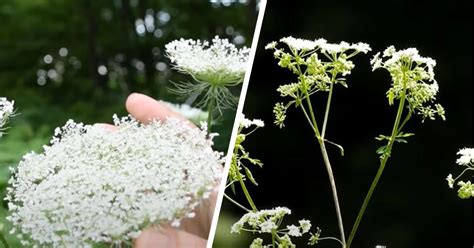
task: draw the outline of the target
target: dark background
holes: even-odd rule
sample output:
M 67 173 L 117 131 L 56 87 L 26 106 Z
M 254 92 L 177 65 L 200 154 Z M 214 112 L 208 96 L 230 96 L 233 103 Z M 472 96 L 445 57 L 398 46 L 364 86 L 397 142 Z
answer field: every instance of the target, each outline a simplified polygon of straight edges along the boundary
M 15 167 L 24 154 L 32 150 L 41 151 L 41 147 L 49 141 L 55 128 L 63 125 L 69 119 L 90 124 L 98 122 L 112 123 L 112 114 L 125 115 L 125 99 L 132 92 L 140 92 L 155 98 L 177 103 L 184 102 L 167 91 L 170 81 L 178 82 L 191 79 L 171 69 L 170 61 L 164 55 L 164 45 L 180 37 L 211 40 L 216 34 L 235 42 L 237 46 L 250 45 L 257 15 L 256 0 L 224 0 L 30 0 L 0 0 L 0 96 L 14 101 L 19 115 L 11 119 L 6 135 L 0 139 L 0 199 L 4 198 L 11 167 Z M 217 150 L 226 151 L 234 119 L 235 110 L 224 112 L 224 117 L 213 131 L 220 133 L 215 146 Z M 11 227 L 5 219 L 8 205 L 1 199 L 0 208 L 0 231 L 5 235 L 11 247 L 21 247 L 17 239 L 8 234 Z M 102 76 L 97 69 L 102 65 L 109 70 Z M 241 87 L 234 87 L 235 96 L 239 94 Z
M 266 127 L 257 131 L 245 143 L 252 157 L 261 159 L 265 164 L 263 169 L 253 168 L 254 176 L 259 183 L 258 187 L 250 186 L 256 205 L 262 209 L 285 205 L 294 211 L 287 223 L 291 224 L 302 218 L 310 219 L 315 226 L 321 227 L 323 236 L 338 236 L 335 212 L 328 180 L 318 145 L 300 110 L 289 108 L 286 128 L 280 129 L 273 124 L 272 108 L 275 103 L 283 100 L 276 91 L 277 86 L 295 80 L 291 72 L 278 67 L 271 51 L 263 50 L 267 43 L 290 35 L 307 39 L 324 38 L 331 42 L 368 42 L 374 50 L 368 55 L 357 55 L 354 61 L 356 67 L 348 78 L 349 89 L 339 86 L 335 88 L 327 132 L 328 139 L 344 146 L 346 153 L 342 158 L 335 147 L 327 145 L 336 178 L 347 237 L 380 162 L 375 152 L 380 143 L 373 138 L 391 132 L 396 112 L 396 106 L 389 107 L 385 95 L 390 83 L 390 75 L 384 70 L 371 71 L 369 60 L 378 51 L 383 51 L 389 44 L 401 49 L 416 47 L 422 56 L 433 57 L 438 63 L 435 72 L 440 88 L 437 101 L 446 107 L 447 120 L 426 121 L 422 124 L 418 115 L 410 121 L 404 130 L 417 134 L 406 144 L 395 144 L 391 157 L 361 224 L 353 246 L 363 248 L 384 245 L 390 248 L 441 247 L 472 247 L 472 201 L 458 199 L 455 191 L 448 188 L 445 178 L 449 173 L 458 172 L 460 168 L 455 163 L 457 149 L 472 146 L 472 1 L 410 1 L 406 0 L 374 1 L 269 1 L 265 16 L 244 110 L 247 118 L 262 118 L 266 123 Z M 240 247 L 243 239 L 249 244 L 251 240 L 247 235 L 228 235 L 231 225 L 243 212 L 224 200 L 215 247 L 228 247 L 235 241 L 235 247 Z M 321 124 L 327 95 L 318 93 L 312 98 Z M 340 247 L 335 243 L 324 241 L 318 247 Z

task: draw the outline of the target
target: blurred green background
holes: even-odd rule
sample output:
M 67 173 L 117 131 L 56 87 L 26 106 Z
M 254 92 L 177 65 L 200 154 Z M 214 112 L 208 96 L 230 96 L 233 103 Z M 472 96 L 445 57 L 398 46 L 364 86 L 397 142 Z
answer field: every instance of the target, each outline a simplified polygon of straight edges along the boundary
M 190 80 L 171 69 L 169 61 L 164 55 L 164 45 L 173 40 L 181 38 L 205 39 L 210 40 L 216 35 L 228 38 L 239 46 L 250 45 L 254 29 L 258 7 L 255 0 L 102 0 L 98 1 L 90 0 L 0 0 L 0 95 L 14 101 L 19 115 L 12 119 L 6 134 L 0 141 L 0 195 L 3 199 L 10 174 L 9 167 L 15 167 L 25 153 L 32 150 L 40 151 L 42 145 L 49 141 L 55 127 L 61 126 L 69 119 L 87 123 L 110 122 L 113 114 L 125 115 L 124 99 L 132 92 L 144 93 L 155 98 L 177 103 L 181 101 L 166 91 L 170 81 Z M 234 117 L 234 111 L 228 111 L 214 130 L 221 134 L 216 140 L 216 149 L 226 152 Z M 2 201 L 0 209 L 0 225 L 4 226 L 2 233 L 8 233 L 10 226 L 5 220 L 7 212 L 6 203 Z M 6 235 L 11 247 L 19 247 L 19 242 L 10 235 Z M 240 87 L 233 89 L 237 96 L 240 92 Z
M 292 108 L 288 110 L 286 128 L 280 129 L 273 124 L 273 104 L 283 100 L 276 91 L 278 85 L 294 82 L 294 76 L 285 69 L 278 67 L 271 51 L 264 50 L 265 44 L 289 35 L 309 39 L 324 38 L 331 42 L 368 42 L 374 50 L 368 55 L 358 55 L 355 59 L 355 69 L 347 78 L 349 88 L 336 87 L 330 113 L 327 134 L 328 139 L 344 146 L 346 153 L 342 158 L 334 146 L 328 146 L 338 188 L 347 236 L 378 167 L 378 157 L 375 151 L 381 144 L 373 138 L 381 134 L 390 133 L 397 107 L 389 107 L 385 95 L 390 83 L 390 74 L 382 70 L 371 72 L 369 61 L 374 54 L 392 44 L 399 48 L 418 47 L 422 56 L 434 57 L 438 63 L 435 71 L 440 90 L 437 101 L 446 107 L 447 121 L 426 121 L 422 124 L 419 117 L 412 118 L 405 130 L 417 134 L 405 144 L 396 144 L 390 159 L 365 215 L 353 244 L 353 248 L 373 248 L 377 245 L 385 245 L 389 248 L 445 247 L 450 248 L 472 247 L 472 200 L 462 200 L 457 197 L 456 191 L 449 189 L 445 179 L 448 174 L 461 169 L 455 162 L 457 149 L 472 146 L 472 1 L 457 0 L 445 1 L 419 1 L 401 0 L 373 1 L 369 0 L 349 1 L 338 0 L 328 1 L 272 1 L 268 2 L 244 109 L 247 118 L 262 118 L 267 126 L 258 130 L 246 140 L 246 149 L 252 157 L 261 159 L 265 165 L 252 171 L 259 186 L 248 186 L 256 204 L 261 209 L 284 205 L 294 210 L 287 223 L 292 224 L 300 218 L 310 219 L 315 226 L 321 227 L 323 236 L 338 236 L 336 217 L 329 184 L 318 146 L 302 113 Z M 224 201 L 215 247 L 243 247 L 240 243 L 233 245 L 235 240 L 251 242 L 246 235 L 230 235 L 230 226 L 244 213 L 228 201 Z M 326 97 L 319 93 L 314 96 L 317 116 L 322 121 Z M 336 242 L 325 241 L 315 247 L 339 247 Z M 235 198 L 246 202 L 240 191 Z M 298 247 L 307 247 L 305 241 L 299 243 Z

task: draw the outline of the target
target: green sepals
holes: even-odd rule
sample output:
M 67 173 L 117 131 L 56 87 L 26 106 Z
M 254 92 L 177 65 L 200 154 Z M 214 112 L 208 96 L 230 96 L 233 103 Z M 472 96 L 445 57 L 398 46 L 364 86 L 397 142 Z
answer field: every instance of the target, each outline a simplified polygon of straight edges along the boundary
M 394 104 L 395 96 L 394 92 L 389 90 L 387 93 L 387 95 L 388 101 L 390 106 Z

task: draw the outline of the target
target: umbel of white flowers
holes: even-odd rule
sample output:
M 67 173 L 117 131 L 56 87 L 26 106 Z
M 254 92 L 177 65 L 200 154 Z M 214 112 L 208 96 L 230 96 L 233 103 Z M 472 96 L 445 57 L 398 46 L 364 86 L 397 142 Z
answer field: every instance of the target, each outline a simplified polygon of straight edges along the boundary
M 250 49 L 244 47 L 240 49 L 226 39 L 222 39 L 217 36 L 211 42 L 191 39 L 183 39 L 172 41 L 165 46 L 166 50 L 166 54 L 170 59 L 176 70 L 182 73 L 189 75 L 193 78 L 194 82 L 185 82 L 175 83 L 173 91 L 177 94 L 186 97 L 193 95 L 200 95 L 201 97 L 197 105 L 199 107 L 207 107 L 212 103 L 216 109 L 220 109 L 235 106 L 235 98 L 227 88 L 242 83 L 245 73 L 247 65 Z
M 4 97 L 0 97 L 0 136 L 1 138 L 3 133 L 2 131 L 4 127 L 7 123 L 9 119 L 14 113 L 14 101 L 9 101 Z
M 178 119 L 169 119 L 165 122 L 155 121 L 146 125 L 141 124 L 131 117 L 118 118 L 114 116 L 115 130 L 110 130 L 96 125 L 92 126 L 68 121 L 64 127 L 57 128 L 49 146 L 44 146 L 44 151 L 39 154 L 32 152 L 24 156 L 9 182 L 11 186 L 7 190 L 7 199 L 10 215 L 6 218 L 15 225 L 11 233 L 16 233 L 24 245 L 32 245 L 36 247 L 91 247 L 98 242 L 112 245 L 130 244 L 132 239 L 137 237 L 143 229 L 151 225 L 171 224 L 178 227 L 181 219 L 194 217 L 193 209 L 204 199 L 208 198 L 215 183 L 220 178 L 221 154 L 212 150 L 212 136 L 207 138 L 207 131 L 191 127 Z
M 399 100 L 402 96 L 406 98 L 409 104 L 409 108 L 410 112 L 416 113 L 422 116 L 423 120 L 428 119 L 434 120 L 437 115 L 445 121 L 445 111 L 442 105 L 437 103 L 432 106 L 431 105 L 436 99 L 439 87 L 435 79 L 434 67 L 436 66 L 436 61 L 432 58 L 420 56 L 417 48 L 410 48 L 397 51 L 394 46 L 390 46 L 381 54 L 380 52 L 375 55 L 371 61 L 373 70 L 384 68 L 389 72 L 392 78 L 392 83 L 391 87 L 387 92 L 387 97 L 391 106 L 395 99 Z
M 459 180 L 464 174 L 469 173 L 472 178 L 472 172 L 474 169 L 474 148 L 464 148 L 459 150 L 457 154 L 460 156 L 455 163 L 463 167 L 463 171 L 455 178 L 450 173 L 446 179 L 450 188 L 454 188 L 456 181 L 459 188 L 457 192 L 459 198 L 464 199 L 468 199 L 474 196 L 474 184 L 469 180 L 467 181 Z

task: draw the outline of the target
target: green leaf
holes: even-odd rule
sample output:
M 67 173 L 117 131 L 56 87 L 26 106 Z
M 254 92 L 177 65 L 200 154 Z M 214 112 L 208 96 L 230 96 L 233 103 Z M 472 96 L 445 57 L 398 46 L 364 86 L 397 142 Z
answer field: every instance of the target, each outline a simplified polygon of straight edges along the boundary
M 245 171 L 246 174 L 248 179 L 255 185 L 258 186 L 258 184 L 255 180 L 250 170 L 246 167 L 244 167 Z
M 381 154 L 385 153 L 385 151 L 387 147 L 386 145 L 379 147 L 376 151 L 377 154 Z

